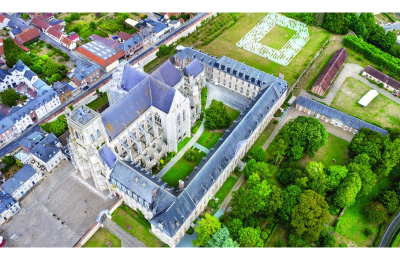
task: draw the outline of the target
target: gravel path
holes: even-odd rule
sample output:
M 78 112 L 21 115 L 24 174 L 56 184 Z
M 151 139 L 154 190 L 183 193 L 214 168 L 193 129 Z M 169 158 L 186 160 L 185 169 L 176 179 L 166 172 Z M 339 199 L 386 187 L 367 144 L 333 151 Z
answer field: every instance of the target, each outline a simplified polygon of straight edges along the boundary
M 145 245 L 136 238 L 126 231 L 113 221 L 109 219 L 106 219 L 103 224 L 105 228 L 121 240 L 121 243 L 122 247 L 146 247 Z

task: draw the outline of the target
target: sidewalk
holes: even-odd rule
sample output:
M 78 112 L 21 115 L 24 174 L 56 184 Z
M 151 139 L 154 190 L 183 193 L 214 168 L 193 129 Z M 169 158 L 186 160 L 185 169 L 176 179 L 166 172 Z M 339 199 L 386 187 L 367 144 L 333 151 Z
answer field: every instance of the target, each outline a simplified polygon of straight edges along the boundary
M 146 247 L 145 245 L 136 238 L 130 234 L 113 221 L 109 219 L 107 219 L 103 223 L 105 228 L 121 240 L 121 243 L 122 247 Z
M 219 208 L 224 210 L 225 212 L 227 207 L 228 206 L 230 201 L 232 197 L 232 192 L 238 190 L 242 184 L 244 180 L 244 174 L 242 174 L 233 187 L 224 200 L 220 205 Z

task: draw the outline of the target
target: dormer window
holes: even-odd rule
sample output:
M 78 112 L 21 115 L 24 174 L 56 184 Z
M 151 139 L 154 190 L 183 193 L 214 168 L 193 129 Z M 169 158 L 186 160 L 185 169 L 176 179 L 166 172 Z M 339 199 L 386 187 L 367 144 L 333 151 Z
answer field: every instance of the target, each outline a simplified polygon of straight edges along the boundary
M 138 177 L 136 177 L 135 180 L 136 184 L 138 181 Z
M 145 182 L 143 182 L 142 187 L 145 188 L 146 184 L 145 186 Z

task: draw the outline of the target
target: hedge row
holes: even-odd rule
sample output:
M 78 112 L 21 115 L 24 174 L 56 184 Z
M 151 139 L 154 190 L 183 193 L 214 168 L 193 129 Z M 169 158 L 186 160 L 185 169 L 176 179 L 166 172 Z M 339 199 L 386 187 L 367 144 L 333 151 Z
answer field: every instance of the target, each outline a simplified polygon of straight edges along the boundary
M 393 56 L 387 53 L 382 51 L 378 48 L 373 45 L 366 42 L 362 39 L 357 37 L 348 35 L 348 36 L 344 37 L 343 42 L 344 46 L 353 50 L 358 53 L 362 54 L 365 58 L 379 66 L 384 66 L 388 71 L 393 72 L 396 76 L 400 76 L 400 59 Z
M 381 13 L 384 15 L 392 22 L 395 22 L 395 20 L 392 16 L 387 13 Z
M 276 224 L 268 238 L 265 243 L 266 248 L 267 247 L 272 239 L 272 238 L 274 235 L 279 225 L 277 224 Z
M 201 42 L 201 45 L 204 46 L 208 44 L 222 34 L 224 30 L 229 28 L 230 27 L 234 24 L 235 24 L 235 21 L 230 21 L 232 22 L 229 22 L 226 26 L 216 33 L 209 38 Z

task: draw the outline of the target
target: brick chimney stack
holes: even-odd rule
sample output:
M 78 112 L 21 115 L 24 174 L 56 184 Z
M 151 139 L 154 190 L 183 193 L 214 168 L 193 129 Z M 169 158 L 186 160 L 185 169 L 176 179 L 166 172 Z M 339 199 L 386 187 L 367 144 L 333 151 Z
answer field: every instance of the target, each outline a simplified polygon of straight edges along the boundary
M 184 181 L 180 180 L 179 181 L 179 190 L 185 189 L 184 188 Z

